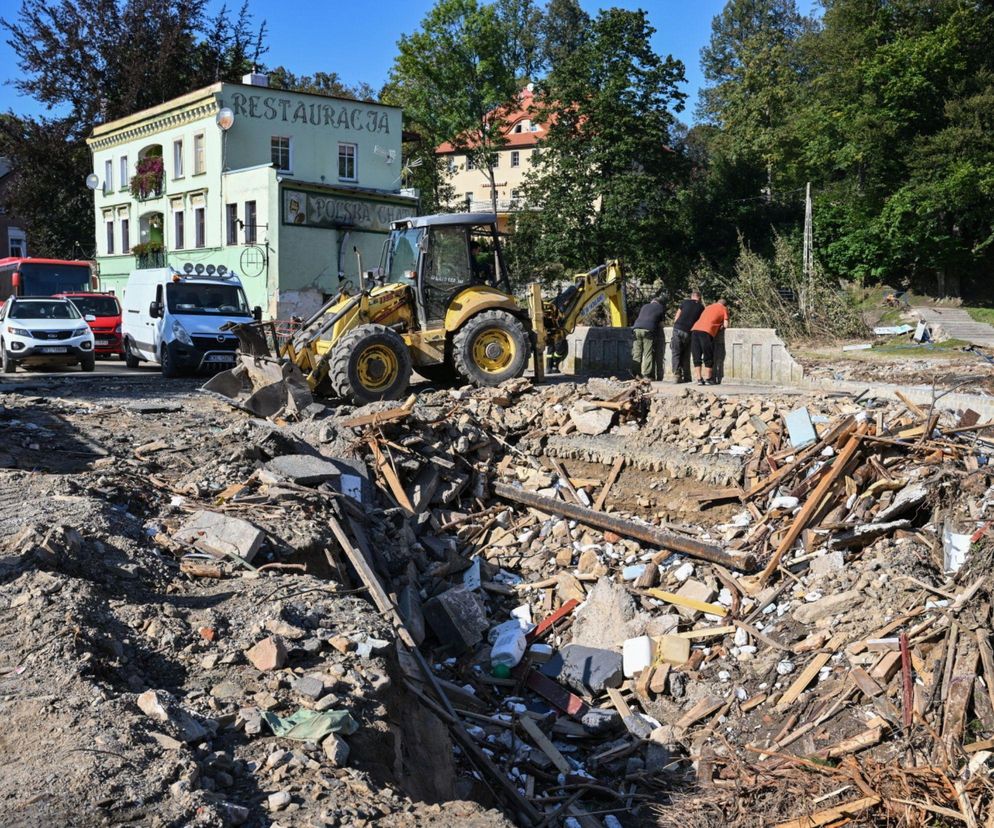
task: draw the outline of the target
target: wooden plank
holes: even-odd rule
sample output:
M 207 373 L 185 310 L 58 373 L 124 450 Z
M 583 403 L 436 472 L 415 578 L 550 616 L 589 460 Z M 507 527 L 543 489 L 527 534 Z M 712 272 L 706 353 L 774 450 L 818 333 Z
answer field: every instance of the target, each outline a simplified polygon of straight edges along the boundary
M 410 415 L 415 405 L 416 395 L 412 394 L 401 406 L 386 410 L 343 420 L 339 425 L 343 427 L 356 428 L 368 426 L 374 426 L 403 419 Z
M 727 609 L 723 606 L 709 603 L 682 596 L 656 588 L 651 588 L 645 591 L 650 596 L 671 604 L 677 606 L 702 612 L 706 614 L 714 615 L 723 617 L 728 613 Z
M 963 637 L 957 651 L 944 712 L 942 734 L 942 740 L 948 757 L 953 757 L 957 748 L 961 743 L 967 719 L 967 712 L 971 701 L 979 653 L 970 637 Z
M 985 740 L 979 741 L 964 745 L 963 749 L 965 753 L 971 753 L 994 749 L 994 739 L 989 739 Z
M 920 419 L 925 419 L 927 415 L 925 410 L 913 402 L 904 394 L 899 390 L 895 392 L 895 396 L 901 401 L 910 412 Z
M 723 706 L 724 702 L 713 697 L 704 697 L 694 705 L 673 725 L 678 728 L 685 729 L 711 714 Z
M 595 502 L 592 508 L 596 511 L 601 511 L 604 507 L 606 500 L 611 488 L 616 481 L 624 465 L 625 461 L 624 457 L 618 457 L 613 464 L 608 477 Z
M 398 636 L 407 647 L 415 649 L 416 645 L 397 609 L 385 591 L 370 564 L 358 549 L 354 547 L 336 517 L 330 516 L 329 525 L 339 544 L 357 572 L 378 610 L 392 622 Z
M 754 580 L 745 578 L 741 579 L 750 594 L 755 594 L 764 587 L 768 580 L 778 567 L 781 559 L 786 552 L 792 549 L 802 532 L 806 528 L 822 505 L 822 501 L 840 477 L 844 475 L 850 462 L 860 447 L 862 437 L 866 430 L 866 423 L 860 425 L 833 462 L 830 471 L 824 475 L 816 488 L 808 498 L 763 571 Z
M 842 740 L 834 745 L 817 751 L 817 755 L 825 759 L 838 758 L 879 744 L 883 732 L 881 727 L 872 727 L 849 738 Z
M 828 662 L 842 643 L 842 637 L 838 634 L 826 644 L 827 651 L 818 653 L 795 680 L 783 695 L 776 705 L 776 710 L 783 710 L 795 701 Z
M 549 759 L 560 773 L 567 775 L 573 771 L 566 759 L 530 716 L 525 715 L 518 720 L 522 728 Z
M 991 647 L 988 629 L 978 628 L 975 632 L 982 665 L 987 692 L 991 702 L 992 710 L 994 710 L 994 652 Z
M 735 633 L 736 625 L 723 626 L 706 628 L 680 632 L 675 634 L 677 637 L 692 639 L 707 638 L 719 636 L 723 636 Z
M 398 505 L 411 515 L 415 515 L 415 510 L 395 471 L 382 452 L 376 439 L 371 437 L 368 441 L 374 457 L 375 465 L 387 483 Z
M 570 599 L 550 615 L 543 619 L 526 637 L 527 642 L 530 644 L 540 640 L 551 631 L 555 624 L 570 614 L 581 603 L 576 599 Z
M 777 824 L 774 828 L 817 828 L 837 822 L 840 820 L 851 821 L 847 819 L 879 804 L 882 799 L 878 796 L 868 796 L 860 799 L 819 811 L 809 815 Z
M 576 488 L 573 484 L 566 470 L 562 464 L 557 458 L 548 457 L 561 482 L 569 492 L 571 496 L 579 505 L 584 506 L 586 505 L 579 495 Z

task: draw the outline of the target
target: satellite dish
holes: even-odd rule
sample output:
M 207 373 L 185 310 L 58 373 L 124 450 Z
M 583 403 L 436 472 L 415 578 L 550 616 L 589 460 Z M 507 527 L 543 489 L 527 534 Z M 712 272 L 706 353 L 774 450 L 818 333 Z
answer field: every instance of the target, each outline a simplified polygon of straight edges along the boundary
M 86 186 L 91 190 L 96 190 L 100 184 L 99 178 L 96 173 L 90 173 L 85 180 Z
M 256 277 L 262 274 L 266 266 L 266 252 L 259 246 L 245 247 L 240 258 L 240 269 L 243 275 L 247 277 Z
M 235 117 L 233 112 L 229 107 L 224 107 L 218 111 L 216 118 L 216 124 L 222 131 L 226 131 L 230 129 L 234 122 Z

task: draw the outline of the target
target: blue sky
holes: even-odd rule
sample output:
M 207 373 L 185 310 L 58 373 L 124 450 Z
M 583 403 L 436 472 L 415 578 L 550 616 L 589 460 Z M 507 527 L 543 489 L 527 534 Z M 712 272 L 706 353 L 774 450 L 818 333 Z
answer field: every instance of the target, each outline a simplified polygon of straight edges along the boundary
M 431 0 L 379 0 L 374 5 L 357 7 L 339 0 L 304 0 L 292 4 L 282 0 L 249 0 L 256 22 L 267 22 L 269 51 L 263 59 L 270 66 L 283 65 L 297 74 L 311 74 L 317 71 L 334 71 L 348 83 L 366 81 L 376 89 L 384 83 L 396 52 L 396 43 L 401 35 L 415 30 L 432 4 Z M 723 8 L 724 0 L 618 0 L 613 3 L 580 1 L 591 15 L 607 5 L 648 9 L 651 24 L 657 30 L 653 40 L 654 49 L 661 54 L 671 54 L 685 63 L 687 82 L 684 91 L 690 96 L 680 120 L 690 121 L 699 88 L 703 81 L 699 64 L 699 53 L 710 37 L 711 19 Z M 32 100 L 19 95 L 10 82 L 17 77 L 17 67 L 9 50 L 0 70 L 0 111 L 12 110 L 18 114 L 40 114 L 45 110 Z M 20 0 L 0 0 L 0 16 L 9 17 L 16 13 Z M 802 12 L 811 12 L 816 0 L 797 0 Z M 222 3 L 212 0 L 211 5 L 218 8 Z

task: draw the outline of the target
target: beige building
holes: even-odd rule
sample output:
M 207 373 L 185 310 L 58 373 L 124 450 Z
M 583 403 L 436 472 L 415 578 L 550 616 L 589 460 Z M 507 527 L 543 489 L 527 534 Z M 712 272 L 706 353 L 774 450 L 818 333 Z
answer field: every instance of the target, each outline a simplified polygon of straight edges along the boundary
M 534 120 L 533 94 L 530 85 L 522 91 L 516 110 L 510 114 L 505 135 L 507 143 L 497 154 L 497 163 L 494 170 L 497 194 L 497 209 L 499 230 L 506 231 L 513 227 L 513 214 L 525 208 L 523 188 L 532 170 L 532 162 L 538 152 L 537 144 L 545 135 L 545 127 Z M 448 158 L 449 182 L 455 193 L 449 207 L 454 210 L 473 212 L 491 212 L 493 208 L 490 182 L 485 169 L 475 168 L 465 152 L 447 142 L 436 148 L 436 155 Z

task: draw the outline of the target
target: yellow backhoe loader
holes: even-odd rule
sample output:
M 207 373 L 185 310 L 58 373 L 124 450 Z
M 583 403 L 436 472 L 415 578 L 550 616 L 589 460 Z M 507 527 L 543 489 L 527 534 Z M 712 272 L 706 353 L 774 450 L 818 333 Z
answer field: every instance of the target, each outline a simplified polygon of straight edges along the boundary
M 533 356 L 537 375 L 544 374 L 544 352 L 548 346 L 554 359 L 563 357 L 566 338 L 579 322 L 603 306 L 613 327 L 628 325 L 621 262 L 611 261 L 575 278 L 569 287 L 552 300 L 543 300 L 538 285 L 530 285 L 527 304 L 519 303 L 511 292 L 494 214 L 464 213 L 408 218 L 393 223 L 377 270 L 363 275 L 357 292 L 341 291 L 281 342 L 272 323 L 261 322 L 231 326 L 240 339 L 239 363 L 214 377 L 203 387 L 260 416 L 295 413 L 310 400 L 309 392 L 361 404 L 373 401 L 403 398 L 414 371 L 433 382 L 464 382 L 491 387 L 522 374 Z M 482 240 L 493 253 L 493 265 L 480 263 L 472 253 Z

